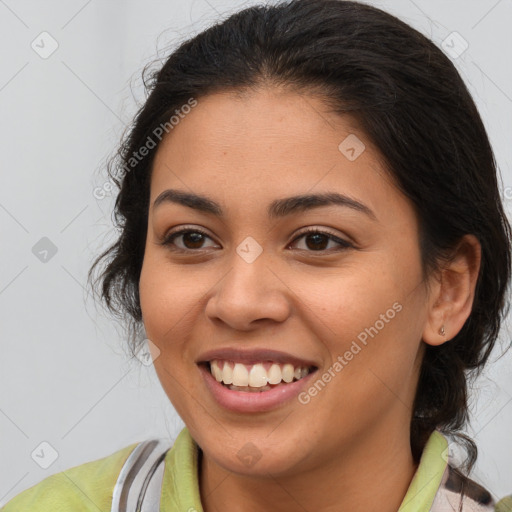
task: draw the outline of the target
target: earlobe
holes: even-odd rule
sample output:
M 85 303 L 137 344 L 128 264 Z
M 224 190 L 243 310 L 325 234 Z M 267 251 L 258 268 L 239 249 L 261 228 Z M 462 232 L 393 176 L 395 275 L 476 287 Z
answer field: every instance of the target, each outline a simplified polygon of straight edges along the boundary
M 461 239 L 451 258 L 440 271 L 437 282 L 432 291 L 427 321 L 422 337 L 423 341 L 429 345 L 438 346 L 452 339 L 459 333 L 471 312 L 481 263 L 481 246 L 477 238 L 473 235 L 468 234 Z

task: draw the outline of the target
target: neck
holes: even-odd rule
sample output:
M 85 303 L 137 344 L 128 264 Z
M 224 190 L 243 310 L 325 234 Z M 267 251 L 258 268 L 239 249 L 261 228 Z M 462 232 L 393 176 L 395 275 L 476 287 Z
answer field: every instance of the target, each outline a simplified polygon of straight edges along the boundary
M 327 462 L 290 475 L 266 475 L 250 476 L 233 473 L 221 467 L 203 453 L 200 462 L 200 491 L 204 512 L 214 512 L 220 510 L 227 512 L 239 511 L 242 503 L 244 512 L 258 512 L 265 508 L 281 512 L 294 512 L 298 509 L 328 512 L 355 510 L 374 510 L 377 503 L 380 512 L 395 512 L 399 509 L 417 467 L 411 453 L 408 432 L 385 429 L 376 437 L 374 432 L 371 439 L 357 442 L 341 454 L 337 454 Z

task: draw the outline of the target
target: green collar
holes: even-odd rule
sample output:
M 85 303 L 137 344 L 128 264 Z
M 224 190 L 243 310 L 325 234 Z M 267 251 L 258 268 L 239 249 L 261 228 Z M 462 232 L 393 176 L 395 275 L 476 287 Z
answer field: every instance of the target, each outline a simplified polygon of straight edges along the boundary
M 198 477 L 198 446 L 192 438 L 186 426 L 179 434 L 170 450 L 166 453 L 161 499 L 160 510 L 167 512 L 203 512 L 200 497 Z
M 438 431 L 434 431 L 429 438 L 422 453 L 418 467 L 398 512 L 427 512 L 430 510 L 436 494 L 440 486 L 443 475 L 447 465 L 448 442 L 444 436 Z
M 165 460 L 165 469 L 162 489 L 160 510 L 167 512 L 203 512 L 200 497 L 198 477 L 198 446 L 192 438 L 186 426 L 178 436 L 173 446 L 167 453 Z M 434 431 L 429 438 L 422 454 L 418 468 L 413 478 L 398 512 L 428 512 L 438 489 L 446 466 L 447 441 L 441 433 Z

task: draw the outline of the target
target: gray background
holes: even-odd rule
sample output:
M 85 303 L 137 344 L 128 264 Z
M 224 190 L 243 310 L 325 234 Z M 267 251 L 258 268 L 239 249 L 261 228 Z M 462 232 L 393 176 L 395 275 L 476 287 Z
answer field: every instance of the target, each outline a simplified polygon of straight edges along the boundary
M 130 360 L 120 327 L 95 306 L 85 287 L 87 271 L 94 257 L 114 238 L 111 220 L 112 196 L 97 199 L 92 192 L 106 183 L 103 167 L 144 95 L 140 78 L 142 67 L 168 45 L 174 45 L 231 12 L 258 2 L 209 0 L 123 1 L 56 1 L 0 0 L 0 36 L 2 56 L 0 71 L 1 157 L 0 218 L 2 229 L 2 262 L 0 270 L 0 301 L 2 352 L 0 372 L 0 505 L 51 474 L 105 456 L 129 444 L 153 436 L 174 438 L 183 426 L 161 388 L 152 367 Z M 453 60 L 469 87 L 486 124 L 503 177 L 503 191 L 508 212 L 512 201 L 512 65 L 512 0 L 389 0 L 370 2 L 400 17 L 441 45 L 467 50 Z M 478 382 L 472 395 L 472 424 L 467 431 L 476 439 L 480 452 L 475 476 L 499 497 L 512 492 L 512 353 L 495 362 Z M 510 344 L 510 328 L 503 328 L 500 349 Z M 42 59 L 41 52 L 50 50 L 53 39 L 59 46 L 53 54 Z M 53 245 L 57 253 L 37 253 Z

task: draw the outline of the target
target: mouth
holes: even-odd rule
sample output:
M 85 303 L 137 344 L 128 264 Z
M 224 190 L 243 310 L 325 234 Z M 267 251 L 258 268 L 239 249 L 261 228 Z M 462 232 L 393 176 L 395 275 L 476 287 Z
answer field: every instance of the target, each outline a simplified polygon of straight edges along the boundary
M 202 375 L 206 393 L 221 407 L 232 412 L 257 414 L 269 412 L 293 404 L 294 400 L 309 384 L 319 368 L 319 363 L 313 360 L 307 360 L 289 353 L 267 349 L 242 349 L 233 347 L 229 348 L 217 349 L 204 353 L 195 361 Z
M 240 361 L 224 359 L 214 359 L 202 363 L 219 384 L 233 391 L 237 391 L 253 393 L 260 393 L 298 381 L 306 377 L 317 369 L 315 366 L 304 363 L 282 363 L 274 361 L 262 361 L 251 363 Z

